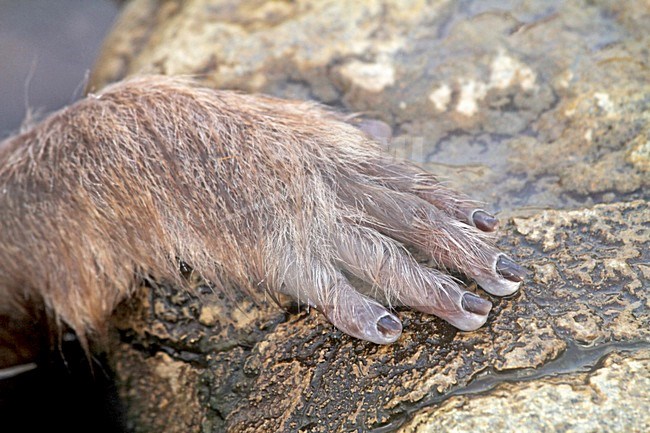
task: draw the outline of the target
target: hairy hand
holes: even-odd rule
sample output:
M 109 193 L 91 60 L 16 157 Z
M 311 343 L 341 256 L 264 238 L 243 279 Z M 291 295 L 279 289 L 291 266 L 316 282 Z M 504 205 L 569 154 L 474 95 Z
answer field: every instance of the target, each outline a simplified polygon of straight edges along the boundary
M 468 198 L 441 185 L 433 176 L 409 163 L 390 158 L 372 138 L 373 127 L 358 128 L 341 116 L 309 103 L 205 89 L 179 78 L 142 77 L 112 86 L 54 115 L 24 134 L 11 138 L 0 146 L 0 244 L 0 294 L 15 301 L 36 296 L 79 334 L 100 330 L 114 307 L 134 290 L 136 278 L 147 275 L 184 284 L 177 267 L 179 258 L 223 291 L 238 287 L 251 292 L 285 293 L 321 311 L 338 328 L 353 336 L 378 343 L 391 343 L 401 335 L 401 323 L 390 307 L 400 305 L 441 317 L 462 330 L 476 329 L 485 322 L 492 303 L 466 289 L 446 272 L 464 273 L 492 295 L 510 295 L 518 289 L 526 271 L 493 246 L 489 233 L 497 228 L 497 220 Z M 416 250 L 433 260 L 435 268 L 420 265 L 409 251 Z M 363 294 L 350 281 L 351 275 L 369 284 Z

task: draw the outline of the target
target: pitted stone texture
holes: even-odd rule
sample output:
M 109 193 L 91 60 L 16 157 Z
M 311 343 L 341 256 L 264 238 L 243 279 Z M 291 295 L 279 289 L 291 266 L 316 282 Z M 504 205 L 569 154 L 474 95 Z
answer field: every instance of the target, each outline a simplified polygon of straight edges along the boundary
M 486 395 L 465 395 L 453 397 L 441 404 L 417 415 L 408 426 L 399 431 L 406 433 L 441 433 L 518 431 L 591 433 L 596 432 L 618 432 L 643 433 L 650 430 L 650 353 L 647 349 L 631 354 L 611 354 L 595 370 L 588 373 L 569 375 L 537 381 L 500 385 Z

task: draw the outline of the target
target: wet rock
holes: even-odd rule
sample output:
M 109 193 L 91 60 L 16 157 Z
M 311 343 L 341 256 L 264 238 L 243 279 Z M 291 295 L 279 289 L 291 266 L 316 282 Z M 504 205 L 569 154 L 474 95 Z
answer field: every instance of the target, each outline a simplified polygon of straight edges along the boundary
M 650 430 L 650 392 L 650 353 L 647 349 L 629 354 L 614 354 L 607 356 L 595 370 L 589 372 L 514 384 L 505 383 L 498 386 L 485 395 L 463 395 L 455 396 L 415 417 L 402 431 L 412 433 L 437 432 L 557 431 L 584 432 L 616 431 L 643 432 Z
M 256 306 L 243 299 L 216 299 L 208 292 L 192 294 L 166 286 L 125 306 L 116 320 L 121 340 L 117 363 L 122 392 L 131 408 L 130 418 L 137 431 L 394 431 L 457 431 L 489 429 L 588 431 L 590 424 L 621 431 L 647 431 L 650 330 L 650 208 L 650 83 L 648 79 L 650 8 L 647 2 L 479 1 L 457 2 L 340 1 L 262 2 L 134 0 L 128 3 L 92 76 L 91 89 L 139 72 L 195 75 L 207 85 L 314 100 L 390 123 L 395 136 L 387 151 L 408 157 L 450 180 L 452 184 L 502 211 L 502 247 L 535 272 L 519 293 L 510 299 L 490 298 L 495 305 L 484 328 L 465 334 L 435 318 L 400 310 L 406 332 L 396 344 L 381 347 L 342 336 L 317 311 L 287 314 L 269 305 Z M 575 424 L 576 414 L 584 415 L 585 426 Z

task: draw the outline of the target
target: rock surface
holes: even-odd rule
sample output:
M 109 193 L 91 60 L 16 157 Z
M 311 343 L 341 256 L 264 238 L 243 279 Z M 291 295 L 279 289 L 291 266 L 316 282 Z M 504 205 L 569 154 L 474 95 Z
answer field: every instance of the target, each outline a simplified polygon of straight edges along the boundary
M 396 134 L 387 150 L 412 159 L 448 179 L 456 187 L 494 206 L 504 223 L 500 245 L 535 272 L 531 280 L 515 298 L 497 300 L 485 328 L 465 334 L 435 318 L 401 310 L 406 332 L 396 344 L 383 347 L 351 339 L 335 330 L 317 313 L 285 314 L 270 306 L 254 306 L 241 299 L 206 300 L 165 286 L 125 307 L 116 321 L 122 332 L 117 366 L 122 392 L 131 406 L 130 419 L 138 431 L 502 431 L 649 431 L 650 399 L 648 395 L 650 335 L 650 53 L 650 5 L 643 1 L 462 1 L 263 2 L 135 0 L 128 3 L 107 44 L 91 80 L 91 89 L 138 72 L 194 74 L 208 85 L 314 100 L 387 121 Z
M 650 421 L 646 411 L 648 405 L 631 405 L 621 410 L 626 401 L 650 401 L 650 379 L 647 373 L 650 368 L 650 352 L 646 349 L 630 354 L 615 354 L 606 357 L 598 367 L 589 373 L 571 374 L 520 384 L 503 383 L 495 388 L 488 394 L 477 396 L 460 395 L 451 397 L 439 406 L 418 414 L 408 428 L 401 430 L 405 432 L 421 433 L 430 432 L 507 431 L 540 431 L 557 432 L 562 431 L 580 433 L 610 431 L 622 431 L 638 433 L 647 432 L 650 428 Z M 629 380 L 639 380 L 632 386 Z

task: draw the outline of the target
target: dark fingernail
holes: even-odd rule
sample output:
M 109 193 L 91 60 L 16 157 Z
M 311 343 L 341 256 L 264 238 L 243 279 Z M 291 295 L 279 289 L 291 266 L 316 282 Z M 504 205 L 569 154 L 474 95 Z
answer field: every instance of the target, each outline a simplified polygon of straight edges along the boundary
M 488 232 L 493 231 L 497 228 L 499 223 L 498 219 L 483 210 L 479 210 L 474 212 L 472 216 L 473 221 L 475 226 L 481 230 Z
M 385 315 L 377 321 L 377 328 L 384 336 L 391 337 L 400 334 L 402 330 L 402 326 L 400 322 L 391 316 L 389 315 Z
M 491 302 L 488 301 L 472 293 L 468 292 L 463 295 L 461 302 L 462 308 L 467 311 L 475 314 L 484 315 L 488 314 L 492 306 Z
M 521 266 L 516 263 L 512 260 L 506 256 L 502 255 L 497 261 L 496 266 L 496 272 L 506 279 L 515 282 L 520 282 L 524 280 L 528 273 L 528 270 Z

